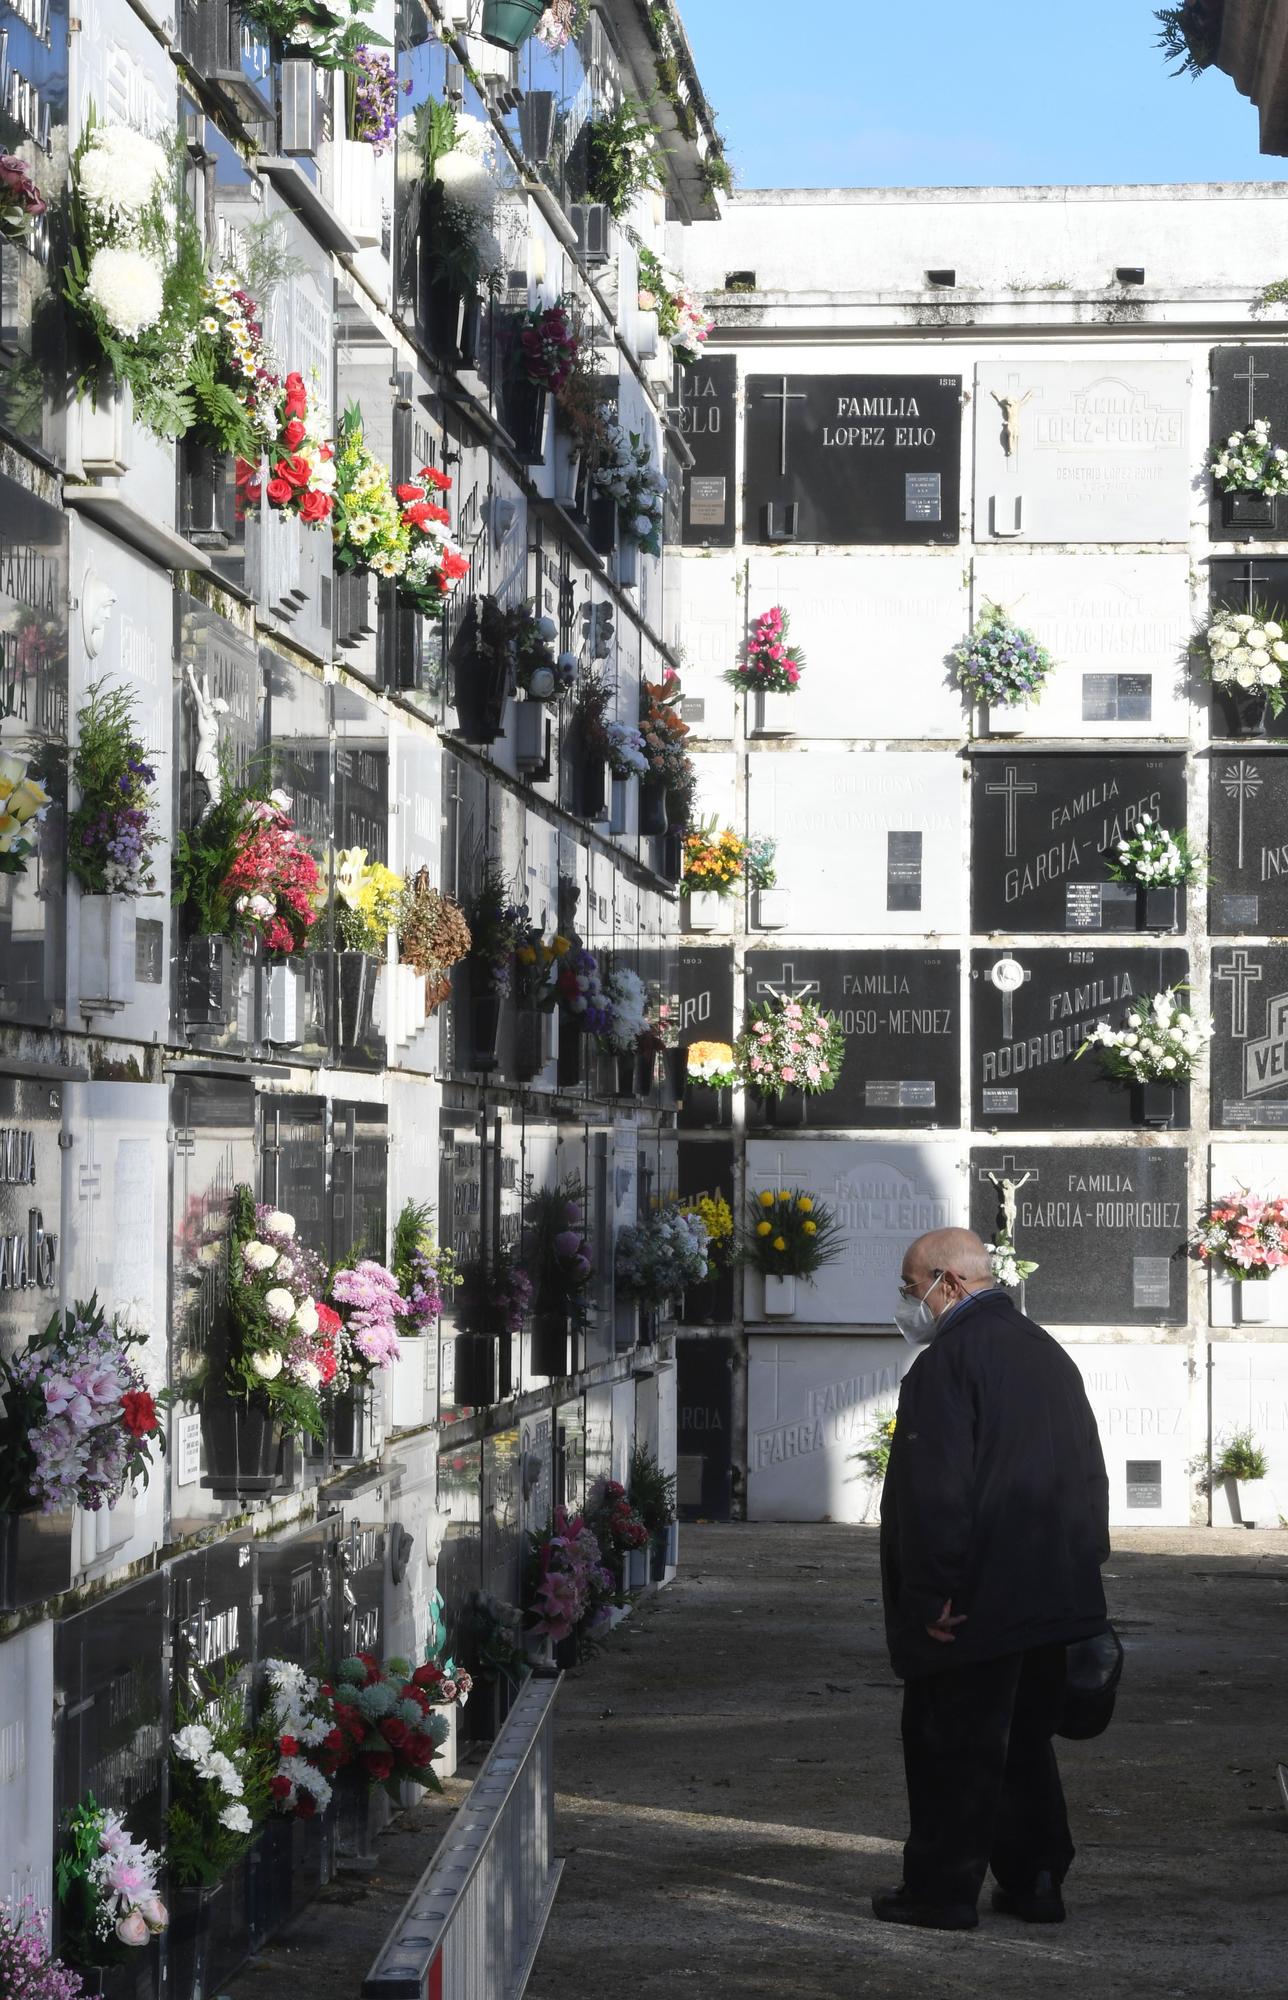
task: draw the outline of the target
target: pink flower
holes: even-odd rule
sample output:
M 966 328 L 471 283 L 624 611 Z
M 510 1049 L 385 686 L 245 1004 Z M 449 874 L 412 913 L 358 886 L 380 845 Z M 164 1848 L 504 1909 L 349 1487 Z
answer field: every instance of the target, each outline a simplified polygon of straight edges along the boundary
M 147 1944 L 150 1936 L 149 1924 L 140 1911 L 136 1909 L 119 1919 L 115 1927 L 116 1935 L 120 1942 L 130 1947 L 139 1947 Z
M 781 1071 L 781 1077 L 784 1082 L 794 1083 L 796 1080 L 796 1071 L 789 1065 L 783 1067 Z

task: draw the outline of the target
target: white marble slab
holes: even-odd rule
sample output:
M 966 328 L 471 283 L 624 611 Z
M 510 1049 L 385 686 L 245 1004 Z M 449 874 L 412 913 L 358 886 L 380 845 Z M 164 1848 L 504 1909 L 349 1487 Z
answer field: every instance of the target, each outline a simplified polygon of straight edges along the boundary
M 1179 1345 L 1105 1344 L 1066 1344 L 1066 1350 L 1079 1365 L 1097 1421 L 1109 1480 L 1111 1525 L 1182 1526 L 1190 1523 L 1193 1483 L 1186 1466 L 1198 1446 L 1191 1436 L 1192 1397 L 1188 1348 Z
M 881 1490 L 860 1457 L 880 1417 L 896 1407 L 900 1380 L 915 1357 L 901 1337 L 856 1339 L 785 1334 L 780 1337 L 753 1335 L 748 1344 L 747 1512 L 755 1520 L 864 1522 L 875 1519 Z

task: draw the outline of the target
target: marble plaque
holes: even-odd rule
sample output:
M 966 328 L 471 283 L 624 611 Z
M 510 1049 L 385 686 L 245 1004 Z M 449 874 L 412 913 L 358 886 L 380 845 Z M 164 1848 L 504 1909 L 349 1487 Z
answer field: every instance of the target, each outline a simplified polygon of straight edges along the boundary
M 1283 839 L 1288 811 L 1288 756 L 1249 744 L 1213 754 L 1209 768 L 1209 928 L 1215 936 L 1282 935 L 1288 932 L 1288 843 Z
M 980 362 L 976 368 L 975 540 L 1000 538 L 1030 542 L 1185 542 L 1188 538 L 1192 506 L 1190 420 L 1192 372 L 1189 362 L 1090 357 L 1077 360 Z
M 68 734 L 68 669 L 67 646 L 68 539 L 66 518 L 12 480 L 0 475 L 0 754 L 18 757 L 53 799 L 40 830 L 37 846 L 19 873 L 0 873 L 0 1022 L 51 1026 L 60 1019 L 66 1003 L 66 884 L 64 854 L 65 750 Z
M 993 947 L 971 953 L 972 1123 L 993 1130 L 1128 1130 L 1135 1125 L 1132 1089 L 1108 1076 L 1093 1049 L 1080 1059 L 1077 1052 L 1101 1019 L 1123 1028 L 1128 1014 L 1155 994 L 1179 985 L 1189 976 L 1186 952 L 1153 948 L 1076 950 Z M 1189 1089 L 1184 1085 L 1177 1091 L 1177 1126 L 1189 1122 Z
M 1066 1344 L 1066 1350 L 1079 1366 L 1097 1423 L 1109 1481 L 1110 1526 L 1172 1527 L 1190 1525 L 1191 1481 L 1186 1467 L 1194 1449 L 1191 1440 L 1191 1395 L 1188 1349 L 1174 1345 Z
M 1122 839 L 1131 837 L 1143 814 L 1179 833 L 1186 824 L 1184 756 L 1159 757 L 1095 752 L 1024 755 L 1008 750 L 976 756 L 972 763 L 972 920 L 975 931 L 1136 930 L 1138 897 L 1134 885 L 1111 882 L 1108 865 Z
M 1218 1457 L 1224 1442 L 1237 1433 L 1251 1432 L 1267 1459 L 1267 1477 L 1280 1514 L 1288 1510 L 1288 1345 L 1269 1341 L 1212 1342 L 1209 1350 L 1211 1361 L 1211 1420 L 1213 1455 Z M 1214 1514 L 1220 1496 L 1214 1493 Z
M 1023 1287 L 1022 1309 L 1041 1324 L 1119 1326 L 1186 1323 L 1187 1269 L 1183 1253 L 1188 1224 L 1188 1158 L 1183 1150 L 1093 1146 L 1078 1148 L 982 1149 L 971 1154 L 971 1226 L 989 1242 L 1004 1225 L 1005 1182 L 1012 1184 L 1016 1206 L 1015 1241 L 1021 1257 L 1039 1266 Z
M 58 198 L 72 145 L 68 127 L 69 104 L 68 9 L 65 0 L 54 0 L 45 8 L 6 3 L 0 11 L 0 24 L 6 37 L 4 58 L 7 82 L 0 111 L 0 151 L 21 157 L 49 204 L 45 215 L 34 219 L 20 240 L 0 240 L 0 422 L 13 440 L 63 465 L 66 445 L 66 314 L 61 297 L 64 245 Z
M 965 1204 L 956 1143 L 942 1140 L 839 1141 L 825 1145 L 810 1139 L 751 1139 L 747 1145 L 747 1184 L 751 1198 L 765 1188 L 800 1190 L 827 1204 L 835 1213 L 843 1241 L 842 1257 L 819 1272 L 813 1283 L 798 1282 L 796 1324 L 887 1327 L 895 1310 L 902 1255 L 913 1238 L 935 1228 L 957 1225 L 965 1220 Z M 762 1287 L 755 1274 L 748 1274 L 748 1320 L 762 1319 Z
M 1288 1155 L 1272 1136 L 1263 1143 L 1227 1142 L 1211 1146 L 1208 1197 L 1213 1204 L 1248 1194 L 1267 1199 L 1281 1198 L 1288 1186 Z M 1210 1292 L 1210 1317 L 1213 1327 L 1251 1326 L 1245 1315 L 1245 1304 L 1258 1315 L 1257 1324 L 1269 1327 L 1288 1327 L 1288 1266 L 1273 1270 L 1268 1278 L 1246 1284 L 1229 1279 L 1212 1263 L 1205 1268 Z
M 160 1842 L 165 1753 L 166 1665 L 166 1580 L 158 1575 L 115 1591 L 92 1607 L 54 1625 L 54 1683 L 60 1697 L 54 1733 L 57 1802 L 61 1814 L 92 1794 L 99 1804 L 126 1815 L 133 1835 L 156 1846 Z
M 54 1744 L 50 1724 L 53 1684 L 53 1623 L 46 1620 L 0 1644 L 0 1736 L 5 1752 L 0 1768 L 0 1898 L 16 1903 L 28 1894 L 42 1910 L 53 1907 L 53 1854 L 57 1813 L 54 1791 Z
M 62 1303 L 63 1283 L 61 1134 L 64 1126 L 63 1085 L 18 1075 L 0 1073 L 0 1343 L 10 1355 L 46 1325 Z
M 1215 945 L 1212 954 L 1212 1020 L 1215 1032 L 1211 1047 L 1211 1121 L 1214 1127 L 1288 1130 L 1288 946 Z
M 954 934 L 962 928 L 961 770 L 950 753 L 876 752 L 851 755 L 809 752 L 754 755 L 749 761 L 749 825 L 776 839 L 778 883 L 791 891 L 793 929 L 818 933 Z
M 733 1381 L 733 1342 L 728 1338 L 677 1339 L 677 1408 L 676 1412 L 677 1508 L 681 1519 L 729 1520 L 731 1512 L 733 1445 L 732 1385 Z
M 961 561 L 954 555 L 922 551 L 883 555 L 818 555 L 786 551 L 779 556 L 753 555 L 748 566 L 748 624 L 777 604 L 789 618 L 789 643 L 800 646 L 806 660 L 801 682 L 789 699 L 793 733 L 806 738 L 928 737 L 955 738 L 962 733 L 962 697 L 950 673 L 948 655 L 969 625 L 968 599 Z
M 695 461 L 684 473 L 683 540 L 686 546 L 732 547 L 736 534 L 737 362 L 733 355 L 710 355 L 683 371 L 678 423 Z
M 929 544 L 958 541 L 962 379 L 956 375 L 753 375 L 745 380 L 746 471 L 744 533 L 746 541 L 762 543 L 786 539 L 815 544 Z
M 784 1337 L 752 1336 L 748 1343 L 747 1517 L 752 1520 L 865 1522 L 875 1520 L 880 1491 L 861 1455 L 878 1421 L 896 1409 L 901 1378 L 915 1356 L 902 1337 L 855 1339 L 788 1335 Z
M 844 1065 L 834 1090 L 809 1096 L 807 1109 L 811 1128 L 957 1126 L 960 1107 L 960 955 L 954 951 L 890 951 L 858 952 L 751 952 L 746 961 L 747 1008 L 779 998 L 809 999 L 839 1020 L 845 1039 Z
M 1040 550 L 1024 555 L 985 550 L 975 565 L 975 601 L 999 603 L 1049 651 L 1055 664 L 1036 701 L 1004 711 L 1007 733 L 1043 738 L 1188 736 L 1190 719 L 1182 665 L 1191 630 L 1188 566 L 1183 554 L 1059 555 Z

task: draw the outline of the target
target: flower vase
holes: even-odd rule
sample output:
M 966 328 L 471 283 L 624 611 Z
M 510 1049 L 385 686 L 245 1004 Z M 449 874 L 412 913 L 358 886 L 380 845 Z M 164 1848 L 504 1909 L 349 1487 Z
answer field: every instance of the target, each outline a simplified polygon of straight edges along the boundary
M 674 824 L 669 827 L 664 839 L 660 872 L 662 879 L 672 884 L 679 884 L 683 871 L 683 828 Z
M 617 572 L 616 579 L 619 587 L 627 589 L 638 589 L 640 570 L 640 545 L 631 537 L 627 536 L 620 542 L 617 553 Z
M 560 1089 L 578 1088 L 583 1080 L 585 1036 L 578 1015 L 565 1014 L 560 1021 L 557 1057 L 557 1082 Z
M 1268 1325 L 1273 1323 L 1274 1315 L 1270 1283 L 1268 1276 L 1263 1278 L 1243 1278 L 1235 1282 L 1236 1319 L 1239 1325 Z
M 233 457 L 193 432 L 181 441 L 178 450 L 181 503 L 181 526 L 184 537 L 198 547 L 223 551 L 229 549 L 235 534 L 232 501 Z
M 554 498 L 556 503 L 570 510 L 576 508 L 581 476 L 581 453 L 574 441 L 562 432 L 557 432 L 554 453 Z
M 175 1889 L 169 1900 L 170 1921 L 165 1934 L 166 1948 L 167 1991 L 174 2000 L 209 2000 L 208 1967 L 212 1928 L 212 1907 L 214 1898 L 223 1892 L 226 1885 L 222 1883 L 213 1888 L 191 1886 Z
M 366 1431 L 367 1391 L 365 1387 L 355 1386 L 331 1398 L 329 1413 L 331 1456 L 334 1461 L 356 1463 L 364 1456 Z
M 336 953 L 336 1046 L 339 1051 L 359 1050 L 370 1036 L 377 978 L 380 968 L 377 959 L 369 953 L 342 950 Z
M 80 897 L 80 1002 L 83 1013 L 118 1012 L 136 996 L 137 899 L 128 896 L 85 894 Z
M 430 1347 L 436 1336 L 432 1331 L 422 1335 L 402 1334 L 400 1341 L 400 1353 L 389 1371 L 387 1405 L 390 1430 L 408 1430 L 420 1428 L 437 1413 L 425 1411 Z
M 516 51 L 535 30 L 545 10 L 545 0 L 484 0 L 481 33 L 484 39 L 510 51 Z
M 582 760 L 580 791 L 581 815 L 587 822 L 598 823 L 607 817 L 609 796 L 609 770 L 607 762 L 601 753 L 588 749 Z
M 530 1339 L 530 1364 L 532 1372 L 552 1379 L 562 1379 L 572 1373 L 570 1350 L 571 1321 L 569 1311 L 562 1309 L 537 1310 L 533 1316 Z
M 688 1126 L 709 1129 L 721 1128 L 728 1123 L 728 1092 L 701 1082 L 689 1081 L 683 1095 L 684 1123 Z
M 332 142 L 332 164 L 334 206 L 361 248 L 375 248 L 381 243 L 383 231 L 383 206 L 380 187 L 381 163 L 370 143 L 345 137 Z
M 1263 691 L 1255 689 L 1245 690 L 1230 682 L 1224 690 L 1231 719 L 1230 736 L 1265 738 L 1268 734 L 1269 712 L 1269 699 Z
M 665 779 L 654 773 L 641 778 L 639 788 L 639 831 L 642 836 L 661 837 L 667 833 L 669 825 Z
M 626 1588 L 631 1591 L 638 1591 L 646 1588 L 650 1580 L 650 1552 L 647 1546 L 641 1549 L 632 1549 L 626 1552 Z
M 1143 887 L 1138 888 L 1138 929 L 1152 931 L 1175 932 L 1178 928 L 1178 887 L 1173 886 Z
M 81 466 L 87 477 L 117 479 L 128 472 L 133 462 L 132 441 L 134 422 L 132 389 L 127 381 L 118 382 L 105 362 L 98 372 L 92 395 L 81 398 L 76 407 L 79 415 Z
M 761 930 L 775 930 L 785 928 L 789 920 L 789 894 L 786 889 L 774 887 L 753 891 L 753 910 L 755 927 Z
M 796 1277 L 789 1275 L 764 1274 L 764 1314 L 766 1318 L 781 1318 L 794 1317 L 796 1310 Z
M 659 333 L 658 314 L 655 309 L 641 309 L 638 314 L 635 343 L 636 356 L 642 361 L 651 359 L 658 354 L 659 347 Z
M 33 1509 L 0 1515 L 0 1611 L 11 1612 L 61 1595 L 71 1587 L 74 1513 L 70 1508 L 64 1512 L 45 1514 Z
M 265 966 L 264 993 L 264 1040 L 274 1046 L 287 1048 L 297 1046 L 305 1040 L 307 1009 L 307 976 L 304 966 L 293 959 L 275 959 Z
M 572 1671 L 578 1664 L 578 1640 L 575 1632 L 555 1642 L 553 1648 L 553 1659 L 556 1669 L 562 1672 Z
M 469 1069 L 487 1073 L 499 1066 L 499 1040 L 503 1000 L 501 994 L 485 988 L 471 991 L 469 1003 Z
M 1261 492 L 1236 490 L 1224 492 L 1221 496 L 1221 526 L 1234 534 L 1236 538 L 1248 530 L 1272 530 L 1276 525 L 1276 497 Z
M 516 705 L 514 712 L 514 746 L 515 760 L 520 772 L 531 774 L 542 770 L 548 763 L 549 724 L 546 705 L 539 701 L 528 699 Z
M 465 1333 L 457 1335 L 454 1345 L 454 1400 L 456 1407 L 476 1409 L 490 1406 L 498 1400 L 498 1344 L 496 1335 Z
M 524 464 L 534 465 L 543 463 L 546 455 L 550 394 L 544 386 L 533 382 L 526 374 L 520 371 L 511 379 L 504 404 L 503 421 L 515 444 L 517 455 Z
M 282 1430 L 267 1400 L 213 1397 L 202 1405 L 201 1422 L 206 1462 L 205 1484 L 217 1499 L 265 1495 L 278 1490 L 281 1484 Z
M 237 994 L 237 954 L 234 939 L 223 935 L 190 937 L 184 948 L 183 969 L 182 1010 L 185 1021 L 190 1028 L 221 1029 L 227 1025 L 235 1009 Z
M 686 1287 L 680 1319 L 682 1323 L 688 1325 L 706 1325 L 714 1323 L 715 1285 L 713 1280 L 708 1279 Z
M 721 895 L 714 891 L 706 890 L 690 890 L 687 895 L 688 915 L 686 928 L 693 933 L 711 933 L 725 929 L 723 920 L 725 904 Z
M 359 1768 L 349 1767 L 338 1772 L 333 1780 L 333 1800 L 336 1852 L 347 1859 L 374 1862 L 371 1811 L 373 1792 L 364 1771 Z
M 1025 723 L 1025 710 L 1022 704 L 999 703 L 987 705 L 987 733 L 989 738 L 1012 737 L 1023 734 Z
M 642 1099 L 651 1098 L 655 1086 L 658 1055 L 657 1048 L 636 1050 L 635 1063 L 634 1094 Z
M 636 1065 L 634 1051 L 623 1054 L 618 1054 L 615 1059 L 614 1094 L 619 1097 L 633 1099 L 635 1095 L 636 1081 Z
M 805 1091 L 788 1087 L 779 1095 L 768 1100 L 769 1106 L 768 1121 L 780 1129 L 801 1129 L 807 1124 L 807 1113 L 808 1097 Z
M 667 1536 L 665 1528 L 652 1534 L 649 1547 L 649 1559 L 650 1581 L 654 1583 L 662 1583 L 665 1579 L 667 1560 Z
M 593 549 L 601 556 L 611 556 L 616 548 L 618 511 L 615 498 L 598 487 L 591 492 L 587 505 L 587 531 Z
M 336 571 L 333 584 L 333 632 L 335 643 L 339 648 L 346 649 L 361 645 L 377 633 L 379 617 L 377 579 L 372 571 L 365 569 L 341 569 Z
M 756 691 L 753 697 L 751 733 L 757 737 L 793 734 L 794 728 L 791 711 L 792 695 L 777 691 Z
M 1134 1109 L 1136 1122 L 1158 1129 L 1166 1129 L 1174 1124 L 1176 1109 L 1176 1086 L 1156 1079 L 1133 1085 Z

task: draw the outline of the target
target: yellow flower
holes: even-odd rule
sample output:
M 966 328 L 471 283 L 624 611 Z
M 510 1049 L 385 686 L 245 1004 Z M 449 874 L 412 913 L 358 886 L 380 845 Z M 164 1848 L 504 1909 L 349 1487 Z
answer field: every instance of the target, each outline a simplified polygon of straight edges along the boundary
M 811 1220 L 807 1220 L 802 1224 L 803 1233 L 808 1236 L 813 1236 L 817 1234 L 817 1225 Z
M 797 1205 L 800 1211 L 805 1214 L 812 1213 L 814 1206 L 812 1198 L 802 1196 L 798 1200 Z
M 777 1200 L 782 1203 L 790 1203 L 790 1195 L 788 1191 L 780 1190 L 777 1195 Z
M 772 1225 L 768 1222 L 763 1220 L 757 1224 L 756 1234 L 760 1237 L 768 1236 L 771 1232 Z
M 571 947 L 571 941 L 561 934 L 556 934 L 553 941 L 555 955 L 560 957 L 567 954 Z
M 518 948 L 515 952 L 516 961 L 523 965 L 533 965 L 536 961 L 536 953 L 533 947 L 529 945 L 525 945 Z
M 759 1199 L 762 1207 L 769 1207 L 773 1205 L 774 1200 L 774 1196 L 770 1191 L 766 1190 L 761 1192 Z
M 772 1248 L 777 1252 L 784 1252 L 787 1246 L 785 1240 L 782 1236 L 778 1236 L 774 1240 Z

